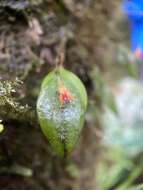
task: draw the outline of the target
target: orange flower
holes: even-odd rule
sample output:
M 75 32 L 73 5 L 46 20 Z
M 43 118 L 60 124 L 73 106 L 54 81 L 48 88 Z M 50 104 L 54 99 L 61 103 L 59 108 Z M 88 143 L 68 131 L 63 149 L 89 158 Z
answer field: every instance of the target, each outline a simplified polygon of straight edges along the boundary
M 70 91 L 62 84 L 61 84 L 59 88 L 59 99 L 62 105 L 66 103 L 68 103 L 72 101 L 74 99 Z

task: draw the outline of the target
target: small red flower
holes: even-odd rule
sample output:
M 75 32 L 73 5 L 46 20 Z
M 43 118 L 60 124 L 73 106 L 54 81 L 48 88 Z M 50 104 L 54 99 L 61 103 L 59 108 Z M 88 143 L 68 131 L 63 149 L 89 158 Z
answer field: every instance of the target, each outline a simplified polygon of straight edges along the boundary
M 70 91 L 62 84 L 61 84 L 59 88 L 59 99 L 62 105 L 66 103 L 68 103 L 72 101 L 74 99 Z

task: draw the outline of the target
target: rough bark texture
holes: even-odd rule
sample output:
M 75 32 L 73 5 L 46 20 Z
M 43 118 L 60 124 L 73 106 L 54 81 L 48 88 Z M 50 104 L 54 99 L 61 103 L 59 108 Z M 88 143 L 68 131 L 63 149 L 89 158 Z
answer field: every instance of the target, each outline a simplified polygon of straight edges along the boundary
M 83 130 L 79 144 L 68 161 L 64 161 L 53 154 L 49 147 L 48 142 L 43 135 L 40 130 L 35 111 L 36 102 L 42 79 L 55 65 L 55 60 L 61 40 L 66 35 L 67 38 L 65 67 L 77 74 L 85 84 L 88 92 L 90 105 L 100 109 L 102 103 L 94 84 L 92 76 L 92 70 L 96 68 L 100 69 L 101 73 L 105 72 L 107 67 L 105 61 L 108 60 L 113 61 L 113 57 L 110 53 L 117 44 L 110 43 L 115 39 L 119 40 L 116 34 L 111 35 L 112 26 L 110 24 L 113 19 L 115 13 L 113 13 L 118 3 L 112 0 L 84 0 L 80 1 L 74 0 L 47 0 L 31 1 L 25 0 L 17 2 L 5 0 L 0 5 L 0 100 L 0 119 L 2 119 L 5 127 L 4 132 L 0 134 L 0 189 L 13 190 L 21 189 L 22 190 L 44 190 L 48 189 L 55 190 L 71 189 L 78 190 L 94 190 L 99 188 L 96 182 L 96 170 L 100 153 L 99 139 L 97 132 L 100 128 L 97 115 L 95 119 L 87 116 L 87 121 Z M 20 168 L 16 167 L 24 167 L 24 172 L 19 172 Z M 28 172 L 33 172 L 32 176 Z M 18 80 L 24 81 L 22 83 Z

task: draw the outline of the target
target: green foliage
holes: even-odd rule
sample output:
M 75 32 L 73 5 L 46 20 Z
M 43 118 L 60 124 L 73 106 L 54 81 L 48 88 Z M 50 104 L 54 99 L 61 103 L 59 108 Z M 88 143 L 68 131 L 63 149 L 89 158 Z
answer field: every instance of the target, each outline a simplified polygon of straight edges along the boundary
M 117 88 L 118 88 L 118 92 L 115 96 L 118 114 L 113 113 L 110 109 L 106 109 L 105 113 L 103 116 L 103 124 L 105 132 L 104 138 L 105 142 L 105 144 L 107 144 L 111 146 L 118 146 L 122 148 L 126 154 L 131 156 L 136 155 L 141 152 L 142 152 L 143 148 L 143 139 L 142 141 L 143 131 L 142 125 L 143 119 L 142 115 L 143 103 L 143 89 L 142 85 L 138 82 L 136 80 L 127 78 L 121 81 Z
M 136 179 L 142 174 L 143 170 L 142 158 L 143 142 L 142 138 L 143 134 L 143 130 L 142 126 L 143 120 L 142 114 L 143 98 L 143 88 L 141 83 L 134 79 L 130 78 L 126 78 L 116 85 L 116 89 L 115 96 L 115 100 L 117 111 L 118 112 L 114 112 L 110 107 L 105 106 L 104 114 L 102 116 L 102 121 L 104 133 L 102 142 L 105 147 L 105 151 L 103 154 L 103 159 L 100 165 L 98 174 L 99 174 L 98 180 L 102 190 L 107 190 L 111 189 L 120 190 L 143 190 L 143 185 L 135 185 Z
M 134 163 L 134 160 L 127 157 L 123 151 L 122 149 L 116 148 L 109 149 L 109 148 L 104 151 L 102 161 L 99 166 L 98 170 L 98 174 L 97 178 L 100 188 L 100 189 L 105 190 L 113 189 L 118 190 L 135 190 L 137 189 L 142 190 L 143 186 L 138 184 L 139 185 L 136 185 L 134 184 L 136 179 L 142 174 L 143 170 L 143 168 L 142 159 L 136 163 Z
M 47 75 L 42 84 L 41 91 L 37 103 L 37 111 L 41 127 L 44 133 L 49 140 L 50 143 L 55 152 L 62 156 L 67 156 L 73 149 L 79 137 L 84 121 L 84 117 L 87 105 L 87 96 L 85 88 L 79 78 L 72 73 L 68 71 L 61 67 L 60 67 L 55 70 Z
M 119 182 L 122 180 L 124 180 L 125 172 L 126 171 L 128 171 L 128 168 L 132 168 L 133 166 L 132 162 L 126 158 L 125 157 L 121 149 L 106 149 L 104 152 L 102 162 L 101 161 L 98 169 L 98 173 L 97 180 L 100 186 L 100 189 L 105 190 L 107 190 L 114 186 Z

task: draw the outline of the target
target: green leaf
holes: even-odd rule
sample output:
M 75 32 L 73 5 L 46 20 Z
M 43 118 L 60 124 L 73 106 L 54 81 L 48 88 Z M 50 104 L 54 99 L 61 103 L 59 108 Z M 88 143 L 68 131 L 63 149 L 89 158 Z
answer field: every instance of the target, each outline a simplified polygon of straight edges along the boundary
M 87 96 L 85 88 L 79 78 L 72 73 L 68 71 L 61 67 L 59 67 L 47 75 L 44 80 L 41 87 L 41 91 L 37 103 L 37 111 L 40 124 L 43 132 L 48 139 L 54 151 L 58 154 L 66 157 L 73 149 L 75 145 L 79 138 L 80 133 L 84 123 L 84 118 L 87 105 Z
M 136 185 L 138 186 L 133 186 L 127 190 L 143 190 L 143 185 Z

